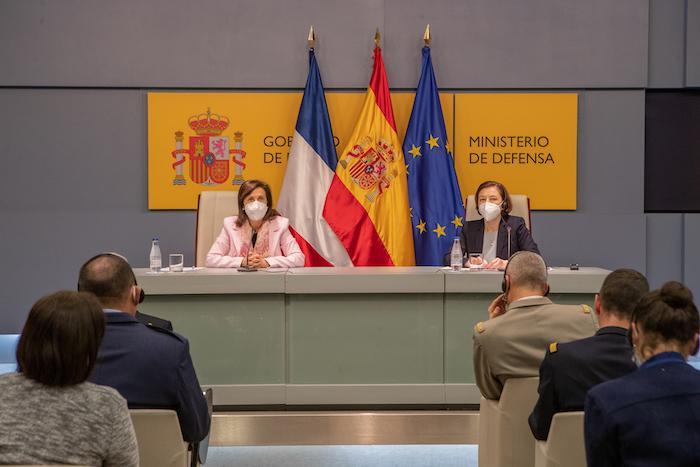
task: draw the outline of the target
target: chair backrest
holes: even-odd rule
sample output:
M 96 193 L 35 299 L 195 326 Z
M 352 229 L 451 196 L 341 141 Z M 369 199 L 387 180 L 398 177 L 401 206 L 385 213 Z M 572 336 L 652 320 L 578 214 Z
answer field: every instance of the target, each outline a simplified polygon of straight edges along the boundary
M 130 412 L 138 444 L 140 467 L 188 467 L 189 463 L 188 454 L 188 444 L 183 440 L 176 412 L 172 410 L 152 409 L 132 409 Z
M 17 366 L 16 357 L 16 349 L 19 338 L 19 334 L 0 334 L 0 374 L 12 372 L 16 371 Z
M 479 467 L 533 467 L 535 460 L 535 441 L 531 433 L 527 419 L 537 400 L 538 377 L 530 378 L 512 378 L 507 380 L 502 391 L 501 398 L 497 401 L 482 398 L 479 422 Z
M 518 194 L 512 194 L 510 195 L 513 206 L 510 214 L 521 217 L 524 219 L 526 227 L 532 232 L 531 222 L 530 205 L 529 199 L 526 195 Z M 477 220 L 481 218 L 481 217 L 477 211 L 477 205 L 473 194 L 467 197 L 466 216 L 466 221 Z
M 587 467 L 583 429 L 584 421 L 584 411 L 557 413 L 553 418 L 547 441 L 537 441 L 536 467 Z
M 237 191 L 203 191 L 199 194 L 197 216 L 195 255 L 195 266 L 204 266 L 206 261 L 206 255 L 223 227 L 223 218 L 238 214 Z

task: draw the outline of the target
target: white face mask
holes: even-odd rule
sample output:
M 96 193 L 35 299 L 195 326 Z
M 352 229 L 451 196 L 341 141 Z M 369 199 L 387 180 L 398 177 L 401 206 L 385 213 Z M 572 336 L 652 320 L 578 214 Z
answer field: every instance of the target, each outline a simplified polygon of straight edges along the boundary
M 486 202 L 479 205 L 479 211 L 486 221 L 491 221 L 499 217 L 501 213 L 501 209 L 500 205 L 489 202 Z
M 244 209 L 246 214 L 250 220 L 254 221 L 258 221 L 262 219 L 267 212 L 268 208 L 266 204 L 262 202 L 258 201 L 254 201 L 245 205 Z

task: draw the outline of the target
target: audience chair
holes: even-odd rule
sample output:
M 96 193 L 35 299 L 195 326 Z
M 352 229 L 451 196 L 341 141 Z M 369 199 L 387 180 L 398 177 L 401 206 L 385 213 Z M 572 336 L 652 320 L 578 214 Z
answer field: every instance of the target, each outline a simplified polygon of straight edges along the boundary
M 233 216 L 238 214 L 237 191 L 202 191 L 199 196 L 198 201 L 195 249 L 196 254 L 195 265 L 201 267 L 205 266 L 206 256 L 209 250 L 217 237 L 220 233 L 223 226 L 223 218 Z
M 190 463 L 188 451 L 188 444 L 183 440 L 176 412 L 172 410 L 152 409 L 132 409 L 130 412 L 137 439 L 140 463 L 140 467 L 188 467 Z
M 16 371 L 17 366 L 16 357 L 16 349 L 19 338 L 19 334 L 0 334 L 0 374 L 12 372 Z
M 535 458 L 535 467 L 587 467 L 586 459 L 583 428 L 584 424 L 584 411 L 575 412 L 557 413 L 553 419 L 547 441 L 536 441 Z
M 538 398 L 537 390 L 539 378 L 512 378 L 507 380 L 499 400 L 481 398 L 479 418 L 479 448 L 478 453 L 479 467 L 533 467 L 535 460 L 535 441 L 530 430 L 527 419 Z
M 532 232 L 530 207 L 530 203 L 529 199 L 526 195 L 517 194 L 513 195 L 510 195 L 513 206 L 510 214 L 521 217 L 524 219 L 526 227 Z M 466 220 L 469 221 L 481 219 L 481 217 L 478 213 L 474 195 L 469 195 L 467 199 L 466 214 Z

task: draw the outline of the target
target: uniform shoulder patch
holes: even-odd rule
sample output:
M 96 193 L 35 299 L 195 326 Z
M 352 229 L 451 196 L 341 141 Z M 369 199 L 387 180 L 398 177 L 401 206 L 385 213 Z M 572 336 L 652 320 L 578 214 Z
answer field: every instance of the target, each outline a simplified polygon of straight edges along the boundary
M 589 314 L 593 311 L 592 310 L 590 306 L 586 304 L 582 304 L 581 306 L 583 310 L 584 313 Z
M 485 327 L 483 322 L 478 322 L 475 326 L 475 328 L 474 328 L 477 333 L 482 333 L 485 331 Z
M 557 342 L 553 342 L 549 344 L 549 350 L 550 354 L 552 353 L 556 353 L 558 349 L 557 348 L 558 344 Z
M 144 325 L 149 329 L 163 334 L 164 334 L 168 335 L 176 339 L 181 342 L 185 342 L 183 338 L 178 334 L 174 332 L 164 328 L 156 325 L 152 323 L 149 322 Z

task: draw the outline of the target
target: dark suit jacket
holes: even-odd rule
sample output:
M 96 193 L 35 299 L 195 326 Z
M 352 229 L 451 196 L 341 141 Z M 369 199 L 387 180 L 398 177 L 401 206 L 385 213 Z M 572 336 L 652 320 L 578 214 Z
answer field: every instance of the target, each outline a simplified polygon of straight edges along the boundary
M 582 411 L 588 390 L 599 383 L 626 375 L 636 370 L 637 366 L 632 359 L 633 351 L 627 338 L 627 329 L 618 327 L 605 327 L 598 330 L 594 336 L 567 343 L 558 343 L 554 352 L 548 349 L 539 371 L 539 398 L 528 421 L 535 438 L 541 440 L 547 440 L 553 416 L 558 412 Z
M 603 383 L 591 389 L 586 397 L 584 430 L 588 465 L 598 467 L 645 466 L 683 467 L 700 466 L 700 373 L 685 362 L 680 354 L 673 352 L 657 354 L 643 364 L 638 370 L 626 376 Z
M 173 327 L 171 321 L 167 320 L 151 315 L 150 315 L 136 311 L 135 317 L 138 321 L 146 325 L 150 325 L 166 329 L 173 332 Z
M 184 439 L 187 443 L 201 441 L 209 432 L 210 422 L 207 405 L 197 378 L 190 355 L 188 342 L 184 337 L 159 327 L 145 325 L 126 313 L 111 311 L 105 311 L 107 326 L 98 356 L 97 364 L 90 380 L 94 383 L 113 387 L 127 400 L 129 408 L 163 408 L 176 410 Z
M 540 254 L 538 247 L 525 224 L 524 219 L 518 216 L 505 216 L 499 225 L 499 230 L 497 240 L 497 257 L 503 259 L 508 260 L 510 256 L 518 251 L 530 251 Z M 484 222 L 483 218 L 478 220 L 468 221 L 460 234 L 460 241 L 463 254 L 469 252 L 483 252 Z M 449 266 L 450 258 L 450 251 L 448 251 L 444 258 L 444 264 Z M 508 243 L 508 230 L 510 227 L 510 249 Z

